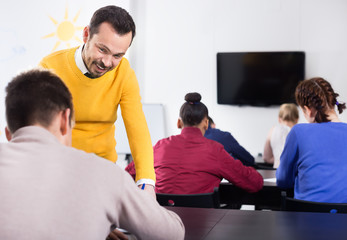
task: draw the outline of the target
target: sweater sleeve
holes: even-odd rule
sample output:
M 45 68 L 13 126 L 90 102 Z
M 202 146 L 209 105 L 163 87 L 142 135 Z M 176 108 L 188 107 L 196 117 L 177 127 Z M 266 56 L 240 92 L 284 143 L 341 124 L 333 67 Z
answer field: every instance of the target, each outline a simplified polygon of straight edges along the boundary
M 228 146 L 229 151 L 232 155 L 235 158 L 240 160 L 244 165 L 249 166 L 253 166 L 255 161 L 254 157 L 243 147 L 239 144 L 237 140 L 228 132 L 226 132 L 224 138 L 225 136 L 225 141 Z
M 233 159 L 224 149 L 220 149 L 219 152 L 218 157 L 220 160 L 220 170 L 223 177 L 233 184 L 249 192 L 256 192 L 263 188 L 263 178 L 253 167 L 249 167 L 242 164 L 241 161 Z
M 135 234 L 138 239 L 162 239 L 175 240 L 184 239 L 185 229 L 181 219 L 177 214 L 160 206 L 152 196 L 145 191 L 141 190 L 135 186 L 129 175 L 128 175 L 123 178 L 121 204 L 121 212 L 119 220 L 119 227 L 127 230 L 133 234 Z
M 135 164 L 136 174 L 136 181 L 143 179 L 150 179 L 155 181 L 155 175 L 153 163 L 153 150 L 149 131 L 142 106 L 139 86 L 134 71 L 130 67 L 128 62 L 126 62 L 125 66 L 122 67 L 127 69 L 120 71 L 118 78 L 124 78 L 124 86 L 121 95 L 120 104 L 122 116 L 126 130 L 133 159 Z
M 298 144 L 294 128 L 289 132 L 289 133 L 287 137 L 283 151 L 280 158 L 280 164 L 276 172 L 277 186 L 281 188 L 290 188 L 294 187 L 295 177 L 297 172 L 298 150 Z

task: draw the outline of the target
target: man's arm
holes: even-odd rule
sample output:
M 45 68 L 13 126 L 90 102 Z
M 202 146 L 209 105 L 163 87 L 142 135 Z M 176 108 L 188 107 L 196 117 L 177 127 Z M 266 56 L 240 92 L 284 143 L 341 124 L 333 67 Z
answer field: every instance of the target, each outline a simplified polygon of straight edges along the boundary
M 236 139 L 228 132 L 225 132 L 224 138 L 225 138 L 226 145 L 228 145 L 229 153 L 231 153 L 233 157 L 240 160 L 244 165 L 249 166 L 253 166 L 255 161 L 254 157 L 244 148 L 240 145 Z
M 122 212 L 119 219 L 120 228 L 128 230 L 131 233 L 135 235 L 140 239 L 184 239 L 184 235 L 185 231 L 184 226 L 179 216 L 173 212 L 165 209 L 158 204 L 156 200 L 152 198 L 148 192 L 143 191 L 136 186 L 130 176 L 126 173 L 122 172 L 124 176 L 124 182 L 120 183 L 122 187 L 121 206 Z
M 156 199 L 156 196 L 154 186 L 150 184 L 142 183 L 143 184 L 138 184 L 138 187 L 142 189 L 142 190 L 146 190 L 148 192 Z M 136 173 L 134 161 L 133 160 L 130 164 L 129 163 L 125 169 L 132 177 L 135 181 L 136 175 Z M 141 179 L 137 182 L 141 182 L 142 181 Z
M 219 165 L 222 177 L 226 179 L 238 187 L 244 189 L 249 192 L 256 192 L 263 188 L 263 178 L 253 167 L 249 167 L 244 165 L 238 160 L 236 160 L 229 155 L 224 149 L 220 149 L 217 156 L 220 161 L 220 165 Z
M 127 69 L 120 72 L 117 77 L 125 78 L 124 85 L 122 89 L 120 104 L 122 116 L 126 130 L 128 138 L 132 156 L 134 160 L 136 171 L 136 183 L 139 185 L 145 184 L 154 186 L 151 188 L 147 185 L 146 190 L 154 191 L 155 179 L 155 175 L 153 163 L 153 150 L 149 131 L 142 106 L 139 86 L 134 72 L 130 67 L 128 61 L 122 61 L 122 67 Z

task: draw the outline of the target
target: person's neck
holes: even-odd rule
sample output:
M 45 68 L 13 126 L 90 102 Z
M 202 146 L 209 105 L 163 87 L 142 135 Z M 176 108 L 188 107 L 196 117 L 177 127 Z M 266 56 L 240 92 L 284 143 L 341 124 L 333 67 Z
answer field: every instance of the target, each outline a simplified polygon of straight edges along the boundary
M 336 114 L 335 115 L 331 115 L 331 117 L 329 114 L 328 119 L 332 122 L 341 122 L 341 121 Z
M 289 127 L 291 128 L 297 123 L 295 123 L 291 121 L 283 121 L 281 122 L 284 126 L 285 125 Z
M 86 65 L 85 62 L 85 54 L 84 49 L 85 51 L 84 47 L 85 49 L 85 43 L 82 47 L 82 48 L 81 52 L 82 60 L 88 71 L 89 73 L 89 70 Z
M 200 129 L 201 132 L 203 136 L 204 136 L 204 135 L 206 131 L 202 126 L 196 125 L 194 126 L 184 126 L 181 128 L 182 130 L 186 127 L 192 127 Z
M 334 109 L 332 109 L 327 113 L 328 117 L 328 121 L 329 120 L 332 122 L 341 122 L 341 121 L 336 113 Z

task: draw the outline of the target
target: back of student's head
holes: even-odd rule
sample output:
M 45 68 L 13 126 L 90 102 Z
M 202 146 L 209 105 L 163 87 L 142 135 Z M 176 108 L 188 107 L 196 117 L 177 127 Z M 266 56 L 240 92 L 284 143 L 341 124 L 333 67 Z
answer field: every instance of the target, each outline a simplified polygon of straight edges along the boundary
M 189 93 L 185 95 L 185 100 L 186 102 L 181 106 L 180 113 L 180 117 L 182 121 L 185 126 L 195 126 L 201 123 L 203 119 L 208 117 L 208 110 L 206 106 L 201 102 L 201 96 L 199 93 L 193 92 L 195 93 Z
M 68 89 L 59 77 L 48 70 L 34 69 L 23 73 L 22 73 L 13 78 L 8 84 L 6 88 L 6 96 L 5 100 L 6 112 L 6 117 L 9 131 L 13 133 L 20 128 L 37 124 L 47 127 L 51 124 L 54 117 L 58 113 L 67 109 L 71 109 L 70 120 L 70 125 L 73 113 L 72 97 Z
M 304 106 L 315 109 L 317 112 L 315 119 L 316 123 L 324 122 L 328 122 L 328 116 L 326 113 L 336 105 L 339 112 L 341 114 L 346 107 L 345 103 L 340 103 L 336 100 L 339 94 L 335 93 L 330 83 L 324 79 L 319 77 L 316 77 L 300 82 L 297 87 L 295 93 L 296 101 L 299 106 L 303 108 Z
M 299 118 L 299 114 L 298 109 L 296 105 L 292 103 L 285 103 L 280 106 L 279 115 L 278 115 L 280 119 L 284 120 L 282 121 L 287 121 L 295 123 L 297 122 Z
M 211 126 L 215 125 L 214 121 L 213 120 L 210 116 L 208 116 L 209 126 Z

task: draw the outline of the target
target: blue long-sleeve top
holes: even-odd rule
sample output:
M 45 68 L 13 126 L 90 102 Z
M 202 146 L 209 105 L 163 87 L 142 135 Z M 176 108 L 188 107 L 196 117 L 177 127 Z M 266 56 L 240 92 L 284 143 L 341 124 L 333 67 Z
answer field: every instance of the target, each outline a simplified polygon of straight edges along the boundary
M 254 157 L 244 148 L 243 148 L 231 134 L 231 133 L 219 130 L 220 129 L 212 128 L 209 126 L 204 136 L 209 139 L 216 141 L 222 144 L 223 145 L 225 150 L 233 157 L 240 160 L 244 165 L 249 166 L 253 166 L 255 161 Z
M 347 184 L 346 180 L 347 176 L 347 124 L 340 122 L 327 122 L 323 123 L 305 123 L 297 124 L 292 128 L 287 137 L 284 149 L 280 159 L 280 165 L 276 172 L 277 186 L 281 188 L 294 188 L 294 198 L 302 200 L 319 202 L 342 203 L 347 203 Z

